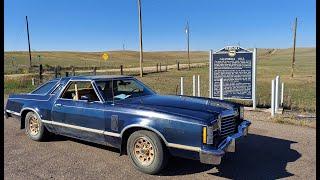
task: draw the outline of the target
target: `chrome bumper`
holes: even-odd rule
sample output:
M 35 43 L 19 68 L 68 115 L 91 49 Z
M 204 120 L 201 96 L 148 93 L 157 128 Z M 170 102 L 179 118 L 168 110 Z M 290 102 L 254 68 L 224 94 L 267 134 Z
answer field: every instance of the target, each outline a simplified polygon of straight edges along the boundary
M 221 163 L 221 159 L 225 153 L 226 152 L 235 152 L 235 141 L 239 138 L 243 136 L 247 136 L 249 127 L 251 123 L 250 121 L 244 120 L 238 127 L 238 132 L 234 134 L 229 136 L 224 140 L 220 143 L 217 149 L 202 149 L 200 152 L 200 162 L 202 163 L 209 164 L 213 164 L 217 165 Z

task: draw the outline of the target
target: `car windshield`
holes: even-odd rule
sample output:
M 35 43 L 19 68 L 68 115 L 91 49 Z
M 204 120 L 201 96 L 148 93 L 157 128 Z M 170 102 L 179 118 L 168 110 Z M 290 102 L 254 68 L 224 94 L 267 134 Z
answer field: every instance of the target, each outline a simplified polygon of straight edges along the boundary
M 123 100 L 129 98 L 137 97 L 142 96 L 156 94 L 153 91 L 141 82 L 135 79 L 116 79 L 114 80 L 113 80 L 96 81 L 96 83 L 100 92 L 106 101 L 113 101 L 113 98 L 115 101 L 119 100 Z

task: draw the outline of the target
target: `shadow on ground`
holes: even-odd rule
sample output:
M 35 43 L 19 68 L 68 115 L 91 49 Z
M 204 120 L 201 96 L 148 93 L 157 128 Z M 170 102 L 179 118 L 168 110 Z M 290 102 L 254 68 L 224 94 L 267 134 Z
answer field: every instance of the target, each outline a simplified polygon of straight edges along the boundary
M 276 179 L 288 177 L 295 175 L 286 170 L 287 163 L 295 161 L 301 157 L 301 154 L 290 148 L 290 145 L 297 142 L 287 140 L 253 134 L 249 134 L 249 136 L 244 138 L 237 142 L 235 153 L 227 153 L 222 160 L 221 164 L 217 166 L 203 164 L 198 161 L 174 157 L 170 158 L 168 165 L 159 176 L 170 176 L 185 175 L 204 172 L 215 168 L 217 172 L 209 173 L 209 175 L 233 179 Z M 50 139 L 53 141 L 62 141 L 69 140 L 103 149 L 119 153 L 117 149 L 80 140 L 59 136 L 55 136 Z
M 198 161 L 177 158 L 173 158 L 166 169 L 161 175 L 166 176 L 183 175 L 204 172 L 216 168 L 216 172 L 207 174 L 220 177 L 234 179 L 275 179 L 289 177 L 294 175 L 286 170 L 287 163 L 295 161 L 301 157 L 301 154 L 290 148 L 290 145 L 297 142 L 270 137 L 252 134 L 249 135 L 249 136 L 240 140 L 237 144 L 237 152 L 233 153 L 227 153 L 225 157 L 222 159 L 222 163 L 218 166 L 202 164 Z
M 220 177 L 235 179 L 276 179 L 288 177 L 295 175 L 286 170 L 286 167 L 289 162 L 293 162 L 300 158 L 301 154 L 295 150 L 290 148 L 292 144 L 297 142 L 264 136 L 251 134 L 247 137 L 242 139 L 237 145 L 238 151 L 235 153 L 228 153 L 224 158 L 221 165 L 217 166 L 218 172 L 214 173 L 208 173 Z

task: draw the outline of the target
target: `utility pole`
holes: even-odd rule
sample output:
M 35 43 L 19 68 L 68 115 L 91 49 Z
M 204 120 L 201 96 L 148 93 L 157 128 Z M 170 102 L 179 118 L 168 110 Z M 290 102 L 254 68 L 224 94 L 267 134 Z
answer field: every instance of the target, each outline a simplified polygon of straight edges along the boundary
M 189 48 L 189 34 L 190 36 L 189 27 L 189 23 L 187 20 L 187 24 L 185 29 L 186 33 L 187 41 L 187 48 L 188 62 L 188 68 L 190 71 L 190 63 Z
M 29 54 L 30 67 L 32 67 L 31 60 L 32 62 L 31 58 L 31 54 L 30 41 L 29 32 L 28 23 L 28 19 L 26 15 L 27 32 L 28 40 Z
M 291 77 L 293 78 L 294 69 L 295 61 L 295 55 L 296 41 L 296 36 L 297 22 L 297 16 L 295 19 L 294 29 L 294 33 L 293 42 L 294 40 L 293 47 L 293 51 L 292 62 Z
M 139 28 L 140 44 L 140 77 L 143 77 L 143 69 L 142 65 L 143 61 L 143 52 L 142 37 L 142 20 L 141 5 L 141 0 L 138 0 L 138 4 L 139 16 Z

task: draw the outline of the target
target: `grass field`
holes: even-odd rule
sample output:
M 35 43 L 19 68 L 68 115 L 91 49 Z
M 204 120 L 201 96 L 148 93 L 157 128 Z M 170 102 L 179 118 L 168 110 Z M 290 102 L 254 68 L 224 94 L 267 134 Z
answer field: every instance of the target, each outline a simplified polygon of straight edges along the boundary
M 271 81 L 276 75 L 280 75 L 281 81 L 285 82 L 285 94 L 284 103 L 288 105 L 291 100 L 291 108 L 301 111 L 315 112 L 316 108 L 316 48 L 298 48 L 296 52 L 296 63 L 295 67 L 294 78 L 290 78 L 291 66 L 292 49 L 258 49 L 257 72 L 257 100 L 259 106 L 268 107 L 270 104 L 270 97 Z M 192 74 L 200 75 L 201 79 L 201 96 L 208 96 L 208 66 L 198 67 L 190 70 L 171 70 L 167 72 L 157 73 L 150 73 L 140 79 L 161 94 L 175 94 L 177 86 L 179 86 L 181 76 L 185 77 L 185 94 L 192 95 Z M 40 60 L 43 64 L 54 65 L 69 66 L 75 64 L 81 67 L 86 59 L 88 65 L 94 66 L 99 64 L 99 60 L 102 53 L 84 53 L 62 52 L 41 52 Z M 145 57 L 144 66 L 153 66 L 157 63 L 162 63 L 175 64 L 177 59 L 182 63 L 187 63 L 186 52 L 146 52 Z M 110 59 L 107 63 L 109 68 L 113 67 L 118 68 L 122 63 L 127 67 L 138 67 L 139 52 L 118 52 L 110 52 Z M 14 92 L 27 92 L 34 88 L 31 84 L 31 77 L 23 77 L 25 78 L 13 79 L 5 78 L 4 90 L 6 94 Z M 21 52 L 5 52 L 5 72 L 9 73 L 13 69 L 10 57 L 15 56 L 18 62 L 27 66 L 28 60 L 24 57 L 28 54 Z M 191 63 L 200 62 L 208 62 L 208 52 L 199 52 L 191 52 Z M 126 72 L 126 74 L 136 75 L 138 72 Z M 178 87 L 178 94 L 180 91 L 180 87 Z

